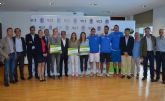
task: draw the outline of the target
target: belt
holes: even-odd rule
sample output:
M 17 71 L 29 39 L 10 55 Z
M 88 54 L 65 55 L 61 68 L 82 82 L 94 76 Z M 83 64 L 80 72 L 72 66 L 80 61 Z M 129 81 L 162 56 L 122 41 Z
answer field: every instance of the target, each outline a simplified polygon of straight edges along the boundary
M 149 52 L 154 52 L 152 51 L 146 51 Z
M 9 53 L 9 55 L 12 55 L 16 53 L 14 51 L 13 53 Z

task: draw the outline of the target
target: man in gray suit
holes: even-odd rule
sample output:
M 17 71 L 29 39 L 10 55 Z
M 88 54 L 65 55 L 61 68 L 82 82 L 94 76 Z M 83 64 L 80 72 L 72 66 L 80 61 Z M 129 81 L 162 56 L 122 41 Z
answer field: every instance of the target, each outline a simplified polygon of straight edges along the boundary
M 7 33 L 6 37 L 4 37 L 1 41 L 0 50 L 1 48 L 1 53 L 3 54 L 2 57 L 4 58 L 2 58 L 3 60 L 1 61 L 4 61 L 4 86 L 7 87 L 9 86 L 8 78 L 8 74 L 9 74 L 10 79 L 10 83 L 15 83 L 14 74 L 15 59 L 16 57 L 15 49 L 15 45 L 12 36 L 13 38 L 13 29 L 11 28 L 7 28 Z M 9 69 L 9 73 L 8 73 L 8 69 Z

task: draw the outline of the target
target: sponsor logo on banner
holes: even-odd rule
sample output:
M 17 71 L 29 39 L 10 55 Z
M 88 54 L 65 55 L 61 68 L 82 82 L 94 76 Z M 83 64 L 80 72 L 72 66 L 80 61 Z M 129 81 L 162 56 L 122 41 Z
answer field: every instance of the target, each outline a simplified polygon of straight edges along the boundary
M 44 23 L 44 18 L 40 18 L 40 23 Z

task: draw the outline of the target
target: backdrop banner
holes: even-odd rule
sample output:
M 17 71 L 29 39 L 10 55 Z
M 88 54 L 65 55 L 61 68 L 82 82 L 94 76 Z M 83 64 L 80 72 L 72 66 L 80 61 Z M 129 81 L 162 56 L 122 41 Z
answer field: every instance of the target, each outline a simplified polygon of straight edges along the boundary
M 90 34 L 90 31 L 92 27 L 95 27 L 96 29 L 96 33 L 99 35 L 103 33 L 104 27 L 106 25 L 107 25 L 111 28 L 110 29 L 109 33 L 113 32 L 113 26 L 117 24 L 118 25 L 119 25 L 121 33 L 122 32 L 124 32 L 124 29 L 127 28 L 132 28 L 130 29 L 135 30 L 135 21 L 128 21 L 126 20 L 124 21 L 110 20 L 110 17 L 108 16 L 73 16 L 55 15 L 32 15 L 30 19 L 30 24 L 35 26 L 37 31 L 38 30 L 40 29 L 43 30 L 47 28 L 50 32 L 50 36 L 52 33 L 52 29 L 54 28 L 58 28 L 59 32 L 59 36 L 61 31 L 66 31 L 67 37 L 70 38 L 72 32 L 76 32 L 79 40 L 79 36 L 81 32 L 86 32 L 87 36 Z M 110 69 L 110 73 L 113 73 L 113 66 L 111 62 Z M 90 73 L 90 65 L 88 65 L 88 73 Z M 70 67 L 70 58 L 68 61 L 69 65 L 68 67 Z M 69 75 L 71 72 L 71 68 L 69 68 Z M 52 48 L 53 52 L 57 50 L 53 50 L 54 48 L 54 47 Z M 80 73 L 80 69 L 79 67 L 79 71 Z M 104 69 L 104 73 L 105 71 L 106 69 Z M 103 67 L 105 68 L 105 66 Z

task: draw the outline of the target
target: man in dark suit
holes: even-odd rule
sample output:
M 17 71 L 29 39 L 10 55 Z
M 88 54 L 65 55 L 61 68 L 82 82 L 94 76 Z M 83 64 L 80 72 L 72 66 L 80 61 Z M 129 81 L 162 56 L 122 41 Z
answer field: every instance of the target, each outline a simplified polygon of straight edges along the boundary
M 123 68 L 122 66 L 123 74 L 122 78 L 126 77 L 124 76 L 126 75 L 129 80 L 131 77 L 131 66 L 132 52 L 134 45 L 134 38 L 128 34 L 130 34 L 130 30 L 131 29 L 127 28 L 125 30 L 125 36 L 121 37 L 120 40 L 120 46 L 122 57 L 122 64 Z
M 17 66 L 19 62 L 20 76 L 21 80 L 25 80 L 24 75 L 24 58 L 26 55 L 26 47 L 25 40 L 22 36 L 21 38 L 21 29 L 20 28 L 16 28 L 14 31 L 16 35 L 17 36 L 13 37 L 14 42 L 16 46 L 16 52 L 17 56 L 15 62 L 15 66 L 14 75 L 16 83 L 18 81 Z
M 50 53 L 49 42 L 50 38 L 49 31 L 50 30 L 46 29 L 44 30 L 44 34 L 43 38 L 45 39 L 48 50 L 47 52 L 47 56 L 45 61 L 45 65 L 47 65 L 47 76 L 51 78 L 50 71 L 51 62 L 50 58 L 51 60 Z
M 35 67 L 35 76 L 38 80 L 37 64 L 38 66 L 37 62 L 36 55 L 35 51 L 34 38 L 38 36 L 39 35 L 35 34 L 35 28 L 36 27 L 32 26 L 30 28 L 30 33 L 26 35 L 26 39 L 27 51 L 28 65 L 28 69 L 29 75 L 28 79 L 30 80 L 32 77 L 32 59 L 34 59 Z
M 64 62 L 64 63 L 65 67 L 64 65 L 65 71 L 65 76 L 68 77 L 68 50 L 69 44 L 69 40 L 70 39 L 66 38 L 66 32 L 65 31 L 61 31 L 61 38 L 62 36 L 61 40 L 61 44 L 62 54 L 60 56 L 60 75 L 62 78 L 63 65 L 63 60 Z

